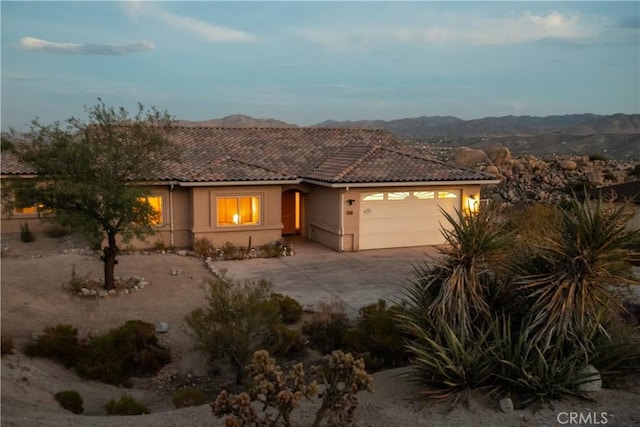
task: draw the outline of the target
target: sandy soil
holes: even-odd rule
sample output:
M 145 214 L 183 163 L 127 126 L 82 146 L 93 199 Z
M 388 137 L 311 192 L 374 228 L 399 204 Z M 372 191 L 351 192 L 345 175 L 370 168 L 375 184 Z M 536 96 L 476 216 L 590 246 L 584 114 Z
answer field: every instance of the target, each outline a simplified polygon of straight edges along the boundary
M 171 325 L 168 333 L 161 335 L 161 341 L 171 349 L 173 361 L 154 378 L 134 381 L 134 388 L 125 389 L 85 380 L 55 363 L 41 359 L 31 359 L 18 352 L 2 356 L 1 426 L 198 426 L 225 425 L 213 417 L 208 406 L 175 410 L 165 384 L 169 377 L 188 382 L 207 374 L 204 355 L 192 350 L 193 343 L 183 322 L 184 316 L 205 302 L 200 284 L 209 274 L 200 259 L 173 254 L 140 254 L 122 255 L 115 274 L 122 276 L 142 276 L 150 283 L 142 291 L 127 295 L 90 299 L 73 296 L 63 287 L 70 279 L 73 265 L 78 276 L 99 279 L 102 275 L 102 265 L 95 253 L 85 248 L 82 242 L 69 238 L 55 239 L 39 236 L 36 242 L 25 244 L 14 238 L 3 236 L 1 267 L 2 336 L 12 336 L 17 349 L 47 326 L 68 322 L 77 327 L 81 336 L 103 333 L 131 319 L 139 319 L 156 324 L 163 321 Z M 448 405 L 427 405 L 412 398 L 421 388 L 403 379 L 406 368 L 374 374 L 374 392 L 361 394 L 357 417 L 360 426 L 553 426 L 567 424 L 573 413 L 592 419 L 591 424 L 626 426 L 640 425 L 639 396 L 640 378 L 632 377 L 619 389 L 605 389 L 593 395 L 593 401 L 564 400 L 539 408 L 502 413 L 496 401 L 479 391 L 450 411 Z M 103 407 L 106 402 L 127 393 L 144 402 L 151 408 L 152 414 L 136 417 L 106 417 Z M 78 390 L 84 399 L 85 414 L 74 415 L 61 408 L 53 397 L 56 392 L 67 389 Z M 296 425 L 311 425 L 315 406 L 306 404 L 297 411 Z M 181 269 L 182 274 L 172 277 L 171 270 Z

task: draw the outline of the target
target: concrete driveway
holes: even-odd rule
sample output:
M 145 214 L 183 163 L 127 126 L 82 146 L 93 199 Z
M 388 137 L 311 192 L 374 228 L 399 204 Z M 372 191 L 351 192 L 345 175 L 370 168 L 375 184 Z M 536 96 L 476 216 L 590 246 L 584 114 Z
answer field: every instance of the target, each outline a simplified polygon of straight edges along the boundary
M 264 278 L 273 284 L 274 290 L 293 297 L 307 308 L 313 307 L 318 301 L 329 302 L 336 299 L 345 302 L 349 316 L 356 316 L 360 308 L 383 299 L 393 302 L 402 296 L 403 289 L 413 275 L 413 265 L 438 255 L 436 249 L 430 246 L 338 253 L 319 244 L 305 239 L 298 238 L 292 241 L 296 255 L 278 258 L 218 262 L 215 267 L 227 269 L 227 277 L 242 280 L 247 279 L 254 280 Z

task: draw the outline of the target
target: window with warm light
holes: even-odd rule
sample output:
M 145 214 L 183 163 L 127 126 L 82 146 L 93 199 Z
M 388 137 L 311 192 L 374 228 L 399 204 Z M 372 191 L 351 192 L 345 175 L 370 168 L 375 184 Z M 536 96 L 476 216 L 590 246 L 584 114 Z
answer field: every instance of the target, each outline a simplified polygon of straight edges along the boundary
M 458 195 L 457 194 L 453 192 L 443 191 L 439 191 L 438 194 L 438 198 L 441 199 L 453 199 L 458 198 Z
M 238 196 L 236 197 L 217 197 L 217 222 L 218 226 L 256 225 L 260 224 L 260 196 Z
M 365 201 L 380 201 L 384 200 L 384 193 L 366 193 L 362 195 L 362 200 Z
M 390 192 L 387 194 L 388 200 L 393 201 L 399 201 L 407 199 L 410 195 L 412 193 L 408 192 Z
M 415 191 L 417 192 L 413 192 L 413 196 L 417 199 L 422 200 L 434 199 L 435 197 L 435 192 L 433 191 Z
M 145 201 L 151 206 L 154 216 L 149 220 L 150 224 L 155 225 L 163 225 L 163 200 L 162 196 L 146 196 L 148 197 L 143 197 L 138 200 Z
M 42 211 L 43 205 L 39 204 L 35 204 L 28 206 L 18 206 L 23 204 L 14 196 L 14 204 L 13 211 L 15 214 L 28 215 L 35 215 Z

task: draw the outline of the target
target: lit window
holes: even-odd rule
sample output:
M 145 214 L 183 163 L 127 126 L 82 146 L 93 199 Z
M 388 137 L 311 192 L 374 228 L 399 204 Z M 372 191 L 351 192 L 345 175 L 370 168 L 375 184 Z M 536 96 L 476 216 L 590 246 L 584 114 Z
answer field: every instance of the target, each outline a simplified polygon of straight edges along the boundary
M 42 211 L 44 206 L 41 204 L 35 204 L 28 206 L 18 206 L 23 204 L 18 200 L 17 196 L 14 196 L 14 205 L 13 209 L 14 213 L 19 214 L 30 215 L 34 215 Z
M 217 198 L 217 224 L 220 226 L 247 225 L 256 225 L 260 223 L 260 197 L 256 196 L 240 196 L 236 197 L 221 197 Z
M 441 199 L 453 199 L 458 198 L 457 194 L 452 192 L 443 191 L 439 191 L 438 194 L 438 198 Z
M 150 219 L 150 223 L 154 225 L 161 225 L 163 222 L 163 203 L 162 196 L 149 196 L 144 198 L 151 207 L 154 213 L 154 217 Z
M 377 201 L 384 200 L 384 193 L 366 193 L 365 195 L 364 193 L 362 200 L 365 201 Z
M 404 200 L 408 198 L 410 194 L 410 192 L 389 192 L 387 198 L 388 196 L 388 200 L 392 201 L 397 200 Z
M 435 197 L 435 192 L 431 191 L 418 191 L 413 193 L 414 198 L 421 200 L 432 199 L 436 198 Z
M 36 214 L 37 212 L 37 206 L 33 205 L 35 206 L 21 207 L 16 207 L 14 208 L 14 212 L 20 214 Z

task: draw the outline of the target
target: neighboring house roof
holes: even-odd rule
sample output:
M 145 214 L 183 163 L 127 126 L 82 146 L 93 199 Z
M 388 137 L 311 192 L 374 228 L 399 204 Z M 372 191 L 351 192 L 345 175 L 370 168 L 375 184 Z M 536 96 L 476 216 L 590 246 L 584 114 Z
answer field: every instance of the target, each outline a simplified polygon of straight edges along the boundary
M 268 181 L 285 182 L 306 180 L 323 184 L 388 183 L 472 181 L 495 181 L 492 176 L 476 171 L 449 166 L 439 161 L 423 156 L 412 148 L 399 142 L 386 131 L 371 129 L 281 128 L 233 128 L 181 127 L 173 127 L 168 137 L 180 147 L 181 160 L 164 163 L 160 176 L 148 176 L 151 181 L 173 181 L 197 184 L 233 182 L 253 182 Z M 12 157 L 2 154 L 2 171 L 3 175 L 32 173 Z
M 590 197 L 595 198 L 601 197 L 607 200 L 627 202 L 631 202 L 636 204 L 640 204 L 640 181 L 633 181 L 625 183 L 606 186 L 595 188 L 590 191 Z

